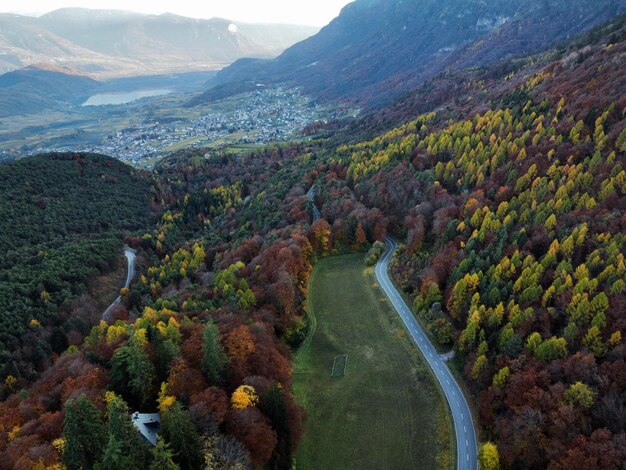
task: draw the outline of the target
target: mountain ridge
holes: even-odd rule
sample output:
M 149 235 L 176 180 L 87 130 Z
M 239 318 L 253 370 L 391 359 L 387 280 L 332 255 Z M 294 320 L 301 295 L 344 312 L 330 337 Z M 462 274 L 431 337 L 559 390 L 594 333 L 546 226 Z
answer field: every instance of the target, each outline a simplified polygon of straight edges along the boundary
M 275 56 L 294 43 L 315 33 L 319 28 L 296 25 L 272 24 L 248 24 L 221 18 L 195 19 L 172 14 L 150 15 L 119 10 L 94 10 L 79 8 L 64 8 L 46 14 L 38 18 L 6 13 L 0 15 L 0 72 L 5 72 L 36 62 L 52 62 L 95 74 L 100 78 L 133 74 L 140 68 L 143 74 L 161 72 L 219 68 L 243 56 L 266 57 Z
M 463 68 L 489 65 L 507 57 L 537 52 L 626 10 L 626 5 L 616 0 L 601 0 L 592 6 L 581 0 L 546 3 L 541 0 L 526 2 L 519 0 L 454 0 L 446 2 L 407 0 L 359 0 L 344 7 L 339 16 L 317 34 L 287 49 L 277 59 L 267 60 L 241 59 L 218 73 L 211 85 L 218 86 L 247 80 L 281 82 L 303 87 L 305 91 L 324 98 L 345 99 L 367 102 L 386 93 L 399 93 L 411 86 L 426 81 L 448 67 Z

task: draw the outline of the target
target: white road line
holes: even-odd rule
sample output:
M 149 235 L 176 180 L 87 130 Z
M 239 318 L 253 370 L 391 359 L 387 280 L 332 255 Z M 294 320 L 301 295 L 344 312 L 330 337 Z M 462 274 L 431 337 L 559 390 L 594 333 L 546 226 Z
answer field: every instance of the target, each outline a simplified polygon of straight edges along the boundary
M 470 434 L 464 422 L 464 411 L 468 409 L 462 393 L 448 368 L 443 366 L 444 362 L 425 335 L 419 324 L 415 319 L 405 301 L 395 288 L 387 273 L 388 263 L 398 245 L 391 239 L 387 238 L 385 242 L 387 251 L 376 266 L 375 272 L 380 286 L 399 315 L 414 341 L 421 351 L 427 363 L 437 378 L 449 403 L 456 432 L 457 448 L 457 470 L 477 470 L 477 460 L 476 456 L 477 450 L 476 439 L 470 412 L 469 417 Z M 460 427 L 462 422 L 465 437 L 465 448 L 463 448 Z M 462 454 L 466 455 L 466 464 L 462 464 Z M 463 402 L 463 407 L 456 393 L 457 389 Z M 472 441 L 471 449 L 469 445 L 470 437 Z M 436 360 L 433 354 L 435 350 Z

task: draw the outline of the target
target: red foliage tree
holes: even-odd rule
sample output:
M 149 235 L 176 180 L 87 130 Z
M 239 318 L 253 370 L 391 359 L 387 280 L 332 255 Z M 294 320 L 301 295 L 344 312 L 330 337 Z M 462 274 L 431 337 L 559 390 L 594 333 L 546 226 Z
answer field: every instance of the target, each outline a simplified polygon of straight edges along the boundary
M 253 463 L 262 464 L 268 461 L 271 457 L 277 442 L 277 437 L 268 420 L 257 407 L 250 407 L 243 410 L 232 410 L 228 412 L 226 419 L 226 430 L 245 445 L 250 453 Z
M 171 365 L 167 381 L 167 385 L 168 393 L 179 398 L 183 398 L 187 399 L 203 390 L 206 386 L 206 382 L 200 369 L 191 368 L 184 359 L 175 359 Z

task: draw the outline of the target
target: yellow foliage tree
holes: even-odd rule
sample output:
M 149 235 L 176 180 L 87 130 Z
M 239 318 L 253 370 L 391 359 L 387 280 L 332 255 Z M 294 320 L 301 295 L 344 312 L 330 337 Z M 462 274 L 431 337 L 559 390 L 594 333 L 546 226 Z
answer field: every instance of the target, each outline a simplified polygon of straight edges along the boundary
M 16 385 L 17 381 L 16 377 L 13 376 L 13 375 L 9 375 L 5 378 L 4 382 L 6 387 L 8 391 L 13 391 Z
M 117 324 L 108 327 L 106 335 L 106 343 L 111 344 L 117 341 L 126 334 L 126 326 L 122 324 Z
M 496 445 L 490 442 L 485 442 L 480 448 L 478 457 L 480 468 L 482 470 L 500 470 L 499 453 Z
M 7 435 L 7 438 L 10 443 L 12 441 L 19 436 L 21 429 L 22 428 L 18 425 L 15 425 L 12 429 Z
M 163 415 L 167 409 L 171 407 L 176 402 L 176 398 L 168 394 L 167 384 L 164 381 L 161 385 L 158 398 L 158 406 L 159 412 Z
M 258 401 L 258 396 L 253 386 L 245 385 L 241 385 L 234 391 L 231 397 L 231 405 L 233 409 L 241 410 L 255 405 Z
M 65 447 L 65 439 L 63 438 L 57 438 L 52 441 L 52 444 L 59 454 L 62 455 Z
M 111 391 L 106 391 L 104 397 L 104 401 L 105 401 L 107 405 L 111 404 L 116 397 L 115 392 Z

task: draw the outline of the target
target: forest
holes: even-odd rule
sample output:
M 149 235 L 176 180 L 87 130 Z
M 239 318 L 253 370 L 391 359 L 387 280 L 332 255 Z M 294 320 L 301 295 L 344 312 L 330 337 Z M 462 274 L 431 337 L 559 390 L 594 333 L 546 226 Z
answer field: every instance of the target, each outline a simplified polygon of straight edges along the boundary
M 611 32 L 611 39 L 591 34 L 580 48 L 563 52 L 561 60 L 504 76 L 513 86 L 465 119 L 445 119 L 450 112 L 426 114 L 372 140 L 338 147 L 330 158 L 338 167 L 326 177 L 326 189 L 322 193 L 322 214 L 339 237 L 345 232 L 351 217 L 361 205 L 380 209 L 387 219 L 387 229 L 406 243 L 392 268 L 396 281 L 413 299 L 414 311 L 441 345 L 455 345 L 458 369 L 473 393 L 482 442 L 488 441 L 502 468 L 621 468 L 626 457 L 624 330 L 626 307 L 625 220 L 626 196 L 626 126 L 623 66 L 624 28 L 619 33 Z
M 89 331 L 91 320 L 77 313 L 77 299 L 87 292 L 88 281 L 101 275 L 120 262 L 123 234 L 150 224 L 149 190 L 150 184 L 147 177 L 112 158 L 90 155 L 54 154 L 35 157 L 0 165 L 0 376 L 30 379 L 50 365 L 51 356 L 61 354 L 70 344 L 80 344 L 83 335 Z
M 0 468 L 149 468 L 153 469 L 292 468 L 292 456 L 306 428 L 306 418 L 291 394 L 291 356 L 308 333 L 304 304 L 311 269 L 318 259 L 347 251 L 363 251 L 364 262 L 373 263 L 382 251 L 380 242 L 389 234 L 402 243 L 390 269 L 397 283 L 412 300 L 414 312 L 439 344 L 455 350 L 454 366 L 469 390 L 481 439 L 481 468 L 618 469 L 626 459 L 626 258 L 626 103 L 624 71 L 626 29 L 621 21 L 569 42 L 555 51 L 465 77 L 438 77 L 433 85 L 447 88 L 456 80 L 453 97 L 430 90 L 444 106 L 415 111 L 409 101 L 391 107 L 387 122 L 404 121 L 375 134 L 369 122 L 345 124 L 334 136 L 269 147 L 245 155 L 190 149 L 169 156 L 148 177 L 105 157 L 82 155 L 44 156 L 0 167 L 3 212 L 2 290 L 7 284 L 23 298 L 6 321 L 15 334 L 1 337 L 6 351 L 35 370 L 27 376 L 17 377 L 5 364 L 0 407 Z M 48 333 L 25 333 L 43 326 L 65 332 L 78 322 L 70 307 L 86 278 L 107 269 L 124 242 L 138 250 L 139 272 L 111 321 L 81 325 L 83 334 L 71 344 L 58 340 L 58 351 L 32 352 L 32 336 L 42 343 Z M 143 443 L 129 421 L 133 411 L 160 412 L 161 434 L 155 448 Z M 306 191 L 314 184 L 322 218 L 312 223 Z M 23 264 L 37 282 L 31 285 L 14 270 Z M 40 180 L 29 177 L 28 163 L 42 167 Z M 79 265 L 70 254 L 81 253 Z

